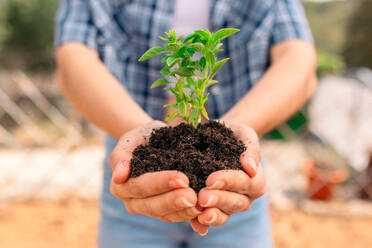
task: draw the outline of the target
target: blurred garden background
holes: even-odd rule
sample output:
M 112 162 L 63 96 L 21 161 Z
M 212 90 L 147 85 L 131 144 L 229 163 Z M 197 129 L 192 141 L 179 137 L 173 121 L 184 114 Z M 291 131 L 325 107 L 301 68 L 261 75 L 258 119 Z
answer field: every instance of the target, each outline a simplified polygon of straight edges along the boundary
M 342 1 L 303 1 L 317 46 L 319 87 L 312 100 L 286 123 L 264 137 L 262 141 L 263 151 L 265 156 L 274 235 L 276 247 L 353 247 L 370 248 L 372 243 L 372 44 L 372 0 L 346 0 Z M 0 247 L 94 247 L 98 217 L 97 204 L 101 185 L 103 150 L 101 132 L 84 120 L 61 95 L 55 82 L 55 66 L 53 60 L 54 15 L 58 4 L 57 0 L 1 0 L 0 5 Z

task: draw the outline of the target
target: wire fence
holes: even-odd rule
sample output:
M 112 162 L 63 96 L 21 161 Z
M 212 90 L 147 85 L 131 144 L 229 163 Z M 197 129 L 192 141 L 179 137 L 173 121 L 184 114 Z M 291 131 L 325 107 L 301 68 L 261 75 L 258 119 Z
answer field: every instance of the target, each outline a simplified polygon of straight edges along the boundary
M 101 165 L 103 157 L 103 149 L 99 146 L 95 146 L 90 143 L 99 144 L 100 133 L 85 121 L 66 103 L 56 87 L 53 76 L 45 76 L 37 78 L 32 78 L 21 71 L 2 73 L 0 79 L 0 167 L 0 202 L 7 202 L 17 200 L 31 200 L 37 198 L 46 198 L 51 199 L 75 195 L 85 198 L 96 198 L 100 189 L 101 175 Z
M 101 187 L 103 151 L 101 133 L 81 118 L 64 99 L 56 86 L 54 76 L 31 76 L 21 71 L 0 73 L 0 202 L 24 201 L 42 198 L 52 199 L 76 196 L 84 198 L 97 198 Z M 310 211 L 323 212 L 372 213 L 371 203 L 367 200 L 372 198 L 372 157 L 363 170 L 355 170 L 349 163 L 347 157 L 341 155 L 329 144 L 309 129 L 301 134 L 292 130 L 288 125 L 284 124 L 277 129 L 286 141 L 265 140 L 262 142 L 268 179 L 268 186 L 271 202 L 280 208 L 297 207 Z M 309 200 L 309 198 L 332 200 L 323 202 Z

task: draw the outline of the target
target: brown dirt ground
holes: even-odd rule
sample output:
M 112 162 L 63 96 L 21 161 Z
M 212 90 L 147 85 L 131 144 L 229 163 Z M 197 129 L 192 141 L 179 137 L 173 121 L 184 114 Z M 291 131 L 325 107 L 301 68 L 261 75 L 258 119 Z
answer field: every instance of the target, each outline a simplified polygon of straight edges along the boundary
M 52 248 L 67 247 L 71 248 L 90 247 L 95 247 L 96 225 L 98 218 L 97 203 L 93 202 L 77 200 L 71 200 L 60 202 L 39 202 L 17 203 L 0 208 L 0 247 L 17 248 Z M 367 248 L 371 247 L 372 241 L 372 218 L 351 218 L 309 215 L 297 210 L 293 211 L 279 211 L 275 209 L 271 209 L 271 213 L 273 218 L 273 230 L 276 246 L 278 248 L 313 248 L 331 247 L 344 248 L 356 247 L 359 248 Z

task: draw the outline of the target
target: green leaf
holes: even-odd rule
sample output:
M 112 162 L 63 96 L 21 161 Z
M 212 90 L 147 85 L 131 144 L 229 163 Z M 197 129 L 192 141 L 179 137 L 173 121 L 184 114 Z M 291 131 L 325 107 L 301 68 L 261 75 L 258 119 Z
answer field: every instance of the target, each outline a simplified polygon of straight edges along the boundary
M 192 57 L 196 51 L 195 49 L 187 47 L 186 52 L 190 57 Z
M 190 86 L 194 85 L 194 81 L 191 77 L 187 77 L 186 80 L 189 86 L 190 84 Z
M 177 105 L 177 107 L 180 113 L 184 116 L 186 116 L 188 111 L 187 106 L 185 102 L 179 102 Z
M 202 101 L 201 105 L 202 104 L 203 107 L 205 103 L 208 99 L 209 93 L 207 95 L 203 97 Z
M 207 52 L 206 57 L 205 55 L 207 63 L 212 66 L 214 65 L 215 61 L 215 56 L 212 52 L 208 51 L 210 52 Z
M 210 36 L 210 35 L 207 31 L 201 30 L 195 30 L 197 31 L 193 32 L 206 40 L 209 40 Z
M 196 36 L 193 40 L 194 43 L 199 42 L 205 45 L 208 41 L 197 35 Z
M 195 42 L 197 43 L 193 43 L 189 45 L 189 47 L 194 49 L 200 52 L 203 50 L 204 50 L 205 47 L 203 43 L 199 42 Z
M 224 39 L 233 34 L 241 30 L 233 28 L 224 28 L 226 29 L 221 29 L 216 32 L 212 37 L 213 37 L 213 40 L 218 41 Z
M 170 31 L 165 33 L 168 35 L 168 39 L 172 41 L 176 40 L 176 34 L 175 30 L 170 30 Z
M 181 60 L 182 59 L 178 58 L 171 57 L 169 58 L 168 58 L 166 62 L 169 68 L 172 68 L 177 62 Z
M 174 72 L 178 75 L 179 75 L 183 77 L 189 77 L 193 75 L 194 75 L 194 70 L 193 68 L 185 67 L 179 67 L 181 68 L 177 68 Z
M 174 43 L 167 43 L 165 47 L 166 51 L 170 51 L 174 49 L 176 46 L 176 44 Z
M 161 63 L 163 63 L 167 61 L 169 59 L 167 58 L 174 57 L 172 55 L 168 55 L 164 57 L 163 57 L 161 61 Z
M 215 64 L 212 68 L 212 74 L 215 74 L 222 66 L 224 64 L 230 59 L 228 58 L 224 58 L 226 59 L 221 60 L 216 63 Z
M 193 34 L 188 35 L 183 41 L 183 44 L 187 43 L 188 41 L 192 42 L 195 37 L 196 39 L 197 35 L 193 33 Z
M 209 117 L 204 106 L 203 106 L 201 110 L 202 115 L 208 120 L 209 120 Z
M 212 52 L 215 53 L 223 51 L 223 49 L 213 49 Z
M 151 88 L 153 88 L 163 85 L 170 83 L 167 79 L 162 78 L 154 82 L 151 86 Z
M 195 89 L 199 89 L 200 88 L 201 80 L 201 79 L 197 80 L 195 82 Z
M 161 36 L 159 36 L 160 39 L 164 41 L 168 41 L 170 40 Z
M 185 57 L 185 53 L 188 47 L 184 46 L 180 48 L 177 53 L 177 56 L 184 58 Z
M 168 122 L 169 122 L 181 114 L 178 112 L 174 112 L 170 113 L 166 118 L 165 121 Z
M 148 59 L 158 55 L 165 52 L 165 50 L 161 47 L 153 47 L 151 48 L 144 53 L 139 59 L 139 61 L 144 61 Z
M 170 68 L 168 66 L 164 66 L 161 70 L 160 72 L 163 76 L 168 77 L 171 73 Z
M 164 89 L 164 90 L 168 90 L 172 92 L 176 98 L 176 101 L 179 102 L 181 100 L 179 94 L 174 87 L 167 87 L 165 88 Z
M 206 87 L 208 87 L 214 84 L 218 83 L 218 81 L 216 80 L 208 80 L 207 85 L 206 83 Z
M 166 104 L 162 106 L 165 108 L 169 108 L 170 109 L 177 108 L 177 104 Z
M 205 57 L 202 57 L 201 59 L 200 57 L 199 64 L 200 71 L 203 71 L 204 70 L 206 65 L 206 61 Z

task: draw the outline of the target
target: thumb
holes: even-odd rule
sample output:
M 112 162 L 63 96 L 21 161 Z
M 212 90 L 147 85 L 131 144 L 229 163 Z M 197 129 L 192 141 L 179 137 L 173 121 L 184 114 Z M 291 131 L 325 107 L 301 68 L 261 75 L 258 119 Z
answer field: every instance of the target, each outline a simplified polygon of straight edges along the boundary
M 159 121 L 154 121 L 143 126 L 132 130 L 123 135 L 119 140 L 116 146 L 112 152 L 110 156 L 110 164 L 113 172 L 112 177 L 113 182 L 117 184 L 121 184 L 125 183 L 130 175 L 130 162 L 132 157 L 132 153 L 138 145 L 144 144 L 147 142 L 147 138 L 151 135 L 153 129 L 160 127 L 165 126 L 165 124 Z
M 259 163 L 257 163 L 255 159 L 251 156 L 250 156 L 249 152 L 245 152 L 241 154 L 240 159 L 240 160 L 242 167 L 244 170 L 248 175 L 248 176 L 252 178 L 256 176 Z
M 122 161 L 117 164 L 111 167 L 113 167 L 112 179 L 115 184 L 121 184 L 125 183 L 128 178 L 130 174 L 130 162 L 128 161 Z
M 258 137 L 253 129 L 247 126 L 242 126 L 236 131 L 237 138 L 241 140 L 244 144 L 246 148 L 246 150 L 241 154 L 240 159 L 241 164 L 245 172 L 252 178 L 256 176 L 259 165 L 260 164 L 261 154 L 260 146 Z
M 128 134 L 123 136 L 118 142 L 116 146 L 110 155 L 110 163 L 112 170 L 112 179 L 115 184 L 121 184 L 125 183 L 130 175 L 130 162 L 132 157 L 132 153 L 137 145 L 134 135 Z
M 239 124 L 223 121 L 223 123 L 233 131 L 235 138 L 243 142 L 246 148 L 246 149 L 240 156 L 240 162 L 244 171 L 248 174 L 248 176 L 252 178 L 256 176 L 258 168 L 260 164 L 261 157 L 261 153 L 259 141 L 257 134 L 254 129 L 246 125 Z

